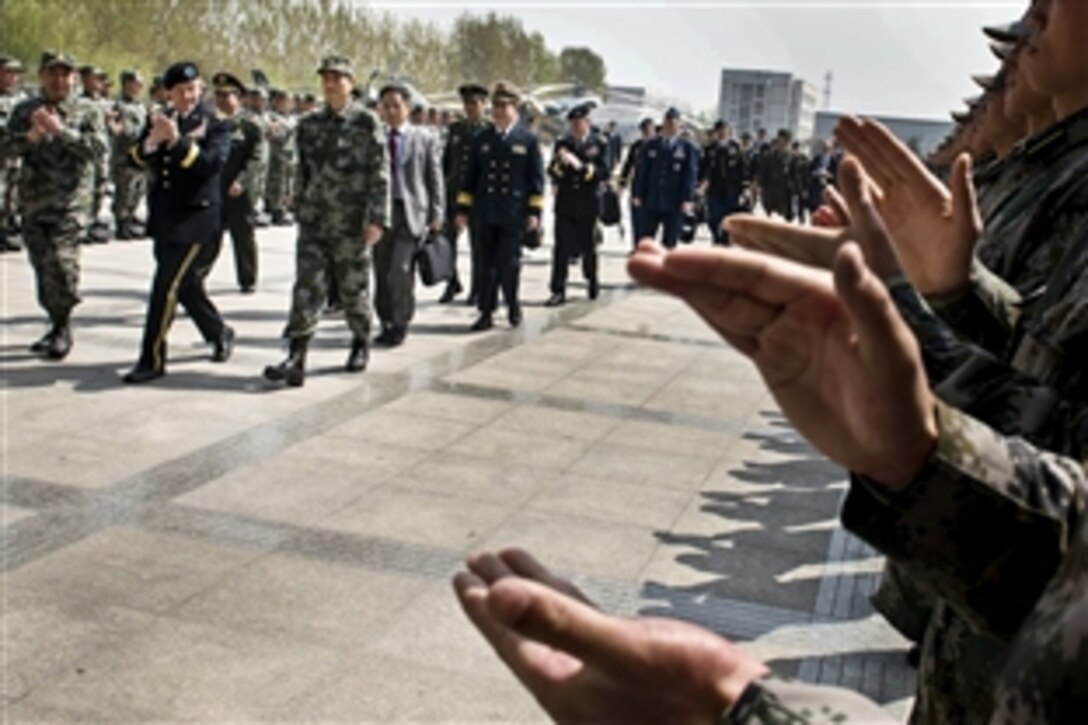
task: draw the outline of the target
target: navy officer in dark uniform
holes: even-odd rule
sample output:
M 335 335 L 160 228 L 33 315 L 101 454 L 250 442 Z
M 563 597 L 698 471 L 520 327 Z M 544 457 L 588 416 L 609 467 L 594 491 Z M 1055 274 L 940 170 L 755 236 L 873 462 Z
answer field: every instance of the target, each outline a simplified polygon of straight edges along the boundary
M 165 375 L 166 339 L 178 301 L 183 305 L 206 341 L 213 345 L 213 361 L 222 362 L 230 357 L 234 333 L 205 294 L 202 271 L 213 261 L 205 258 L 219 237 L 221 221 L 221 173 L 230 151 L 230 127 L 218 119 L 211 109 L 201 104 L 203 85 L 197 66 L 187 61 L 173 64 L 162 77 L 170 102 L 169 109 L 153 112 L 139 142 L 129 151 L 135 162 L 150 169 L 148 230 L 154 241 L 154 253 L 157 265 L 152 284 L 140 358 L 136 366 L 123 378 L 127 384 L 145 383 Z
M 702 156 L 699 175 L 700 187 L 706 201 L 707 223 L 716 244 L 729 245 L 728 233 L 723 227 L 723 221 L 731 215 L 742 210 L 742 197 L 749 181 L 747 159 L 740 145 L 732 136 L 732 130 L 726 122 L 720 120 L 713 126 L 713 135 Z
M 555 232 L 551 276 L 551 295 L 545 306 L 558 306 L 564 304 L 570 259 L 580 257 L 590 299 L 596 299 L 599 293 L 598 260 L 594 233 L 599 215 L 599 195 L 601 184 L 609 179 L 609 162 L 611 157 L 606 138 L 592 130 L 588 106 L 575 106 L 568 114 L 569 132 L 557 140 L 548 172 L 555 185 Z
M 646 142 L 641 152 L 635 186 L 632 193 L 632 204 L 639 208 L 640 229 L 636 230 L 636 239 L 655 238 L 659 229 L 663 228 L 663 246 L 675 248 L 684 214 L 693 214 L 700 153 L 694 143 L 680 136 L 681 114 L 676 108 L 670 108 L 666 112 L 660 135 Z
M 491 96 L 491 112 L 493 125 L 480 131 L 472 140 L 472 147 L 457 202 L 459 210 L 457 224 L 458 229 L 465 228 L 471 215 L 481 266 L 479 281 L 478 308 L 480 315 L 472 327 L 473 332 L 492 328 L 492 316 L 498 302 L 498 289 L 501 285 L 508 309 L 510 326 L 517 327 L 523 319 L 518 297 L 522 244 L 526 233 L 538 233 L 544 204 L 544 168 L 538 138 L 519 122 L 520 95 L 509 84 L 495 83 Z

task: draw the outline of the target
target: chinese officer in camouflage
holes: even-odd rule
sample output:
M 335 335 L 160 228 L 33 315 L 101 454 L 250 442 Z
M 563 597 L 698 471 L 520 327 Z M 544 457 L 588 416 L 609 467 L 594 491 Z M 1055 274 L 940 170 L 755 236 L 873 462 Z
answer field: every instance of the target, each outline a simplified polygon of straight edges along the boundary
M 18 230 L 16 207 L 16 189 L 19 163 L 18 159 L 0 155 L 0 252 L 21 251 L 21 246 L 15 241 Z M 20 87 L 22 75 L 26 70 L 19 60 L 6 55 L 0 55 L 0 136 L 4 133 L 16 105 L 26 98 Z
M 221 188 L 223 199 L 223 227 L 216 243 L 217 247 L 221 244 L 222 232 L 229 231 L 233 247 L 237 283 L 243 294 L 253 293 L 257 280 L 258 258 L 254 221 L 256 199 L 259 193 L 258 178 L 262 137 L 261 129 L 241 107 L 241 98 L 245 91 L 245 85 L 231 73 L 219 72 L 212 77 L 216 109 L 220 118 L 229 125 L 231 134 L 230 151 L 221 176 Z
M 270 90 L 271 108 L 267 114 L 267 136 L 269 155 L 265 200 L 265 207 L 273 225 L 287 226 L 292 223 L 286 209 L 287 200 L 292 195 L 291 184 L 294 177 L 296 160 L 295 143 L 295 129 L 297 122 L 291 111 L 291 96 L 280 88 Z
M 566 285 L 571 259 L 580 257 L 590 299 L 596 299 L 599 293 L 598 260 L 595 237 L 600 208 L 599 195 L 601 184 L 608 180 L 610 152 L 606 138 L 592 130 L 589 115 L 589 106 L 574 107 L 568 114 L 569 132 L 557 140 L 548 172 L 555 186 L 555 230 L 550 287 L 551 295 L 545 305 L 551 307 L 563 305 L 566 299 Z
M 458 200 L 457 229 L 464 229 L 471 219 L 479 251 L 480 267 L 477 305 L 480 315 L 472 327 L 472 331 L 485 331 L 493 326 L 492 315 L 498 304 L 498 291 L 501 286 L 508 310 L 508 319 L 512 327 L 520 326 L 522 314 L 518 296 L 520 279 L 521 250 L 525 235 L 538 233 L 544 204 L 545 178 L 541 151 L 537 137 L 519 122 L 520 94 L 507 84 L 497 82 L 491 94 L 491 112 L 493 124 L 475 136 Z
M 284 335 L 289 340 L 289 355 L 281 364 L 265 368 L 264 374 L 267 380 L 298 388 L 304 381 L 307 346 L 317 327 L 327 291 L 326 272 L 331 269 L 337 281 L 346 321 L 354 337 L 345 368 L 350 372 L 364 371 L 368 363 L 371 322 L 369 287 L 371 248 L 380 241 L 390 220 L 389 156 L 385 136 L 379 118 L 361 104 L 352 102 L 354 71 L 350 60 L 339 56 L 326 56 L 319 68 L 325 107 L 301 119 L 296 130 L 299 160 L 297 183 L 297 214 L 299 229 L 296 250 L 296 276 L 289 319 Z
M 268 227 L 271 221 L 266 203 L 266 193 L 270 159 L 268 98 L 268 92 L 266 88 L 254 85 L 247 88 L 244 98 L 244 107 L 251 120 L 261 129 L 262 137 L 260 156 L 260 162 L 256 174 L 259 191 L 254 198 L 254 205 L 258 210 L 256 214 L 256 227 Z
M 705 148 L 700 165 L 700 187 L 705 199 L 707 210 L 707 222 L 716 244 L 729 245 L 729 236 L 723 225 L 723 221 L 733 214 L 742 210 L 742 198 L 748 182 L 748 172 L 746 155 L 740 145 L 732 136 L 732 130 L 726 122 L 719 120 L 714 126 L 712 139 Z
M 467 167 L 473 138 L 491 123 L 485 116 L 488 91 L 481 85 L 470 83 L 461 86 L 458 90 L 466 117 L 451 124 L 448 128 L 446 143 L 443 150 L 442 165 L 446 186 L 447 236 L 451 243 L 455 262 L 453 275 L 439 301 L 444 304 L 450 303 L 464 290 L 456 267 L 458 234 L 454 224 L 457 211 L 456 199 L 462 185 L 464 173 Z M 473 240 L 471 223 L 468 229 L 470 252 L 470 285 L 469 304 L 475 304 L 478 288 L 476 276 L 480 267 L 476 245 Z
M 108 224 L 101 218 L 102 212 L 110 181 L 111 147 L 107 145 L 106 153 L 99 158 L 93 171 L 94 177 L 94 192 L 90 209 L 90 222 L 83 243 L 107 243 L 110 238 L 110 230 Z M 108 75 L 101 69 L 91 65 L 84 65 L 79 70 L 80 79 L 83 89 L 81 97 L 97 105 L 106 119 L 112 109 L 112 104 L 108 98 L 106 82 Z
M 111 175 L 114 191 L 112 210 L 115 222 L 115 235 L 118 240 L 127 240 L 141 238 L 145 232 L 136 217 L 138 207 L 146 191 L 146 171 L 133 162 L 128 151 L 138 140 L 147 122 L 147 110 L 140 98 L 144 82 L 137 71 L 127 70 L 120 73 L 122 91 L 106 118 L 112 141 L 111 164 Z
M 3 138 L 2 158 L 19 158 L 22 163 L 18 189 L 21 208 L 23 238 L 36 275 L 39 302 L 49 315 L 51 325 L 45 336 L 31 347 L 31 351 L 54 360 L 65 359 L 71 348 L 70 315 L 78 303 L 79 245 L 86 228 L 93 195 L 94 169 L 106 152 L 107 134 L 103 115 L 98 105 L 75 94 L 75 62 L 66 55 L 48 52 L 42 54 L 39 68 L 40 94 L 16 105 Z

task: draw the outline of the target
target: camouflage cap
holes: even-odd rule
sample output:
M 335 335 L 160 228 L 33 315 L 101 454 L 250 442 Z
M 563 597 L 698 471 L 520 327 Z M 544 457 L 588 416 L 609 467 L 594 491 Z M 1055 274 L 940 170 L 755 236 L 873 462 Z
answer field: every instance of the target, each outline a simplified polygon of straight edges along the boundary
M 130 69 L 124 69 L 120 74 L 120 81 L 122 84 L 130 82 L 137 82 L 142 84 L 144 82 L 141 74 L 138 70 Z
M 287 98 L 289 95 L 285 90 L 277 87 L 273 87 L 268 89 L 269 97 L 273 99 Z
M 7 70 L 20 73 L 25 72 L 25 68 L 19 59 L 4 54 L 0 54 L 0 70 Z
M 269 97 L 268 91 L 262 86 L 251 86 L 244 92 L 248 97 L 266 99 Z
M 41 56 L 40 60 L 39 69 L 44 70 L 56 67 L 65 67 L 70 70 L 74 70 L 78 67 L 76 61 L 69 55 L 53 51 L 44 51 Z
M 323 58 L 317 72 L 318 74 L 331 73 L 335 73 L 349 76 L 354 78 L 354 69 L 351 60 L 345 57 L 336 55 L 331 55 Z
M 490 96 L 493 103 L 511 103 L 516 104 L 521 102 L 521 96 L 514 86 L 504 81 L 499 81 L 494 84 L 491 91 Z
M 1012 43 L 1027 39 L 1031 35 L 1032 31 L 1031 27 L 1023 18 L 1009 23 L 983 27 L 984 34 L 991 39 L 999 42 Z

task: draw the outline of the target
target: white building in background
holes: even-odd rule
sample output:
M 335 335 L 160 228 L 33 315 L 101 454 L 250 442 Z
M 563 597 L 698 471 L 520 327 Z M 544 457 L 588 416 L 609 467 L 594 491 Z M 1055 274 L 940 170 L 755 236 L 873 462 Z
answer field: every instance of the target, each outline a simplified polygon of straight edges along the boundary
M 723 69 L 719 96 L 718 115 L 732 125 L 738 134 L 746 132 L 754 134 L 758 128 L 766 129 L 771 138 L 781 128 L 788 129 L 796 140 L 807 141 L 813 137 L 819 96 L 816 86 L 789 73 L 758 70 Z
M 866 116 L 882 123 L 904 143 L 910 147 L 923 158 L 933 152 L 953 129 L 953 125 L 950 121 L 884 116 Z M 816 139 L 827 139 L 831 137 L 835 127 L 843 114 L 838 112 L 821 111 L 816 114 L 815 135 Z M 854 114 L 861 116 L 865 114 Z

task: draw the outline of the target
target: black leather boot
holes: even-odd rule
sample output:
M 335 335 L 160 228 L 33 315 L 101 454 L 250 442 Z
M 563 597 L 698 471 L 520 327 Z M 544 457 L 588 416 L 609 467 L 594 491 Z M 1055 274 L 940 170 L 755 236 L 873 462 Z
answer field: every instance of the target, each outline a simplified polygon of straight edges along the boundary
M 350 353 L 344 368 L 349 372 L 355 373 L 364 371 L 367 367 L 369 359 L 369 343 L 366 339 L 355 338 L 352 345 Z
M 293 338 L 290 342 L 288 357 L 278 365 L 265 367 L 264 376 L 267 380 L 274 382 L 284 382 L 290 387 L 300 387 L 304 384 L 306 356 L 309 338 Z

